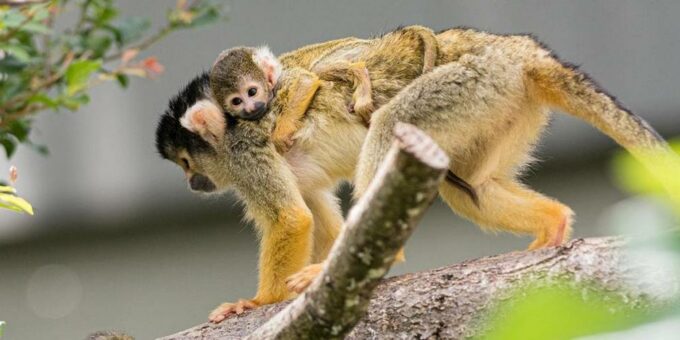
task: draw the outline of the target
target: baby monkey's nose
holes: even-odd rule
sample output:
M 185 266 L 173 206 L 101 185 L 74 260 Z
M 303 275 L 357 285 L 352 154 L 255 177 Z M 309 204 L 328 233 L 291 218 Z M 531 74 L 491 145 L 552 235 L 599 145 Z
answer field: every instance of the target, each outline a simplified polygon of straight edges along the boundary
M 252 111 L 248 112 L 248 116 L 243 118 L 250 120 L 257 120 L 261 118 L 267 111 L 267 107 L 266 103 L 262 102 L 257 102 L 253 104 L 253 108 Z

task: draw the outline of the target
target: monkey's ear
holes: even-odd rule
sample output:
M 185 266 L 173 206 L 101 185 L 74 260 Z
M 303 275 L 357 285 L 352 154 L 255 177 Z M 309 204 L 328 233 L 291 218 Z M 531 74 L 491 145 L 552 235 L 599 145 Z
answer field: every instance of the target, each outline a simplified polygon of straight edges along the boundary
M 197 102 L 187 110 L 180 120 L 181 125 L 188 130 L 197 134 L 203 139 L 215 147 L 222 142 L 225 133 L 226 123 L 225 118 L 220 109 L 210 101 L 205 99 Z
M 282 71 L 282 66 L 280 62 L 276 56 L 272 53 L 268 46 L 263 46 L 256 48 L 253 54 L 253 58 L 254 62 L 258 65 L 265 74 L 270 85 L 273 88 L 276 84 Z

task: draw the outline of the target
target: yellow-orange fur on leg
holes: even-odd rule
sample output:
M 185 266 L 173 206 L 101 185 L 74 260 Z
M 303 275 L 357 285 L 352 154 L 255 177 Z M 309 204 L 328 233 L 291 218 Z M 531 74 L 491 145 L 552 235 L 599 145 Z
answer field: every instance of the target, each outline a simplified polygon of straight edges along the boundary
M 521 234 L 533 235 L 535 239 L 528 248 L 535 249 L 550 246 L 558 246 L 567 241 L 571 231 L 571 225 L 573 212 L 570 208 L 556 201 L 524 187 L 519 184 L 509 180 L 490 180 L 476 188 L 479 196 L 479 207 L 470 201 L 464 193 L 445 182 L 440 188 L 440 193 L 443 199 L 458 213 L 485 228 Z
M 236 303 L 225 303 L 216 308 L 209 316 L 210 322 L 219 323 L 231 314 L 239 314 L 248 309 L 254 308 L 260 305 L 279 302 L 291 297 L 291 293 L 287 289 L 285 281 L 288 277 L 301 270 L 309 261 L 311 253 L 311 236 L 313 219 L 307 207 L 292 207 L 286 209 L 282 209 L 275 223 L 264 228 L 260 242 L 259 275 L 258 287 L 256 296 L 250 300 L 241 300 Z

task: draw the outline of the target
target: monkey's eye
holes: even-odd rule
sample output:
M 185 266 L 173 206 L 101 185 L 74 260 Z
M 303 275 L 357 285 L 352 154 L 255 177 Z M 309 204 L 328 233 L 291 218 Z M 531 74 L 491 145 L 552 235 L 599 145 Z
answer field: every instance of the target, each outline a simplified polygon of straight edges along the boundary
M 248 89 L 248 93 L 247 91 L 249 97 L 252 97 L 256 95 L 257 93 L 257 88 L 253 87 L 252 87 Z
M 181 161 L 184 166 L 186 169 L 190 169 L 190 165 L 188 159 L 183 157 L 182 159 L 181 157 Z
M 243 102 L 242 101 L 240 98 L 236 97 L 237 98 L 233 98 L 231 101 L 233 105 L 239 105 Z

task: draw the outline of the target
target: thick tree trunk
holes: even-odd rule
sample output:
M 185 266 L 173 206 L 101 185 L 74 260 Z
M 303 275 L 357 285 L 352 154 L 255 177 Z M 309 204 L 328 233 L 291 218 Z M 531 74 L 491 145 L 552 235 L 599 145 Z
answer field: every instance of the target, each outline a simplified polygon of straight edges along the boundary
M 536 280 L 546 284 L 558 280 L 567 279 L 575 284 L 588 283 L 598 285 L 607 290 L 624 292 L 631 304 L 667 299 L 677 292 L 680 279 L 666 273 L 665 269 L 638 256 L 628 256 L 622 249 L 626 242 L 621 238 L 609 237 L 575 240 L 562 247 L 531 251 L 516 252 L 468 261 L 448 267 L 385 279 L 373 292 L 368 313 L 349 335 L 347 339 L 416 338 L 462 338 L 479 334 L 483 329 L 485 312 L 489 311 L 495 302 L 509 297 L 518 283 Z M 218 325 L 204 324 L 162 339 L 233 339 L 247 336 L 285 307 L 288 303 L 263 307 L 241 316 L 228 319 Z M 657 287 L 671 287 L 665 291 Z

